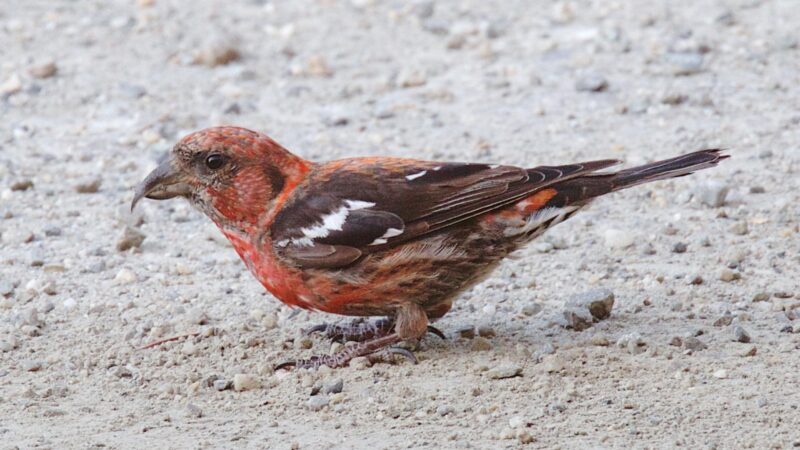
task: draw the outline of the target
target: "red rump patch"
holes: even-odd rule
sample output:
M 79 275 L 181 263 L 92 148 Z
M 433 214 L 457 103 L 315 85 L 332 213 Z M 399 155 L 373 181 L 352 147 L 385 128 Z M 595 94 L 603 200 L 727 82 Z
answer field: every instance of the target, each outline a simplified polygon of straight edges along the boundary
M 491 213 L 484 216 L 483 220 L 487 222 L 491 222 L 498 218 L 509 219 L 526 217 L 545 206 L 549 200 L 553 198 L 557 194 L 557 190 L 553 188 L 548 188 L 539 191 L 519 201 L 512 207 L 506 208 L 494 214 Z
M 517 203 L 516 208 L 525 215 L 528 215 L 540 209 L 546 205 L 548 201 L 554 197 L 557 193 L 556 189 L 549 188 L 541 190 Z

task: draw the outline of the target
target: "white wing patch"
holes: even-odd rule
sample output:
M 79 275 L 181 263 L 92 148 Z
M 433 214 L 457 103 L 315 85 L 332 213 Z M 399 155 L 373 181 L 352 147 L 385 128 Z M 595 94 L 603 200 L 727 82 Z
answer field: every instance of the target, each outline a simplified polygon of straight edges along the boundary
M 389 238 L 397 236 L 403 233 L 404 229 L 399 229 L 390 227 L 381 237 L 377 238 L 372 242 L 368 245 L 379 245 L 387 243 L 388 239 Z
M 369 208 L 376 205 L 372 202 L 356 200 L 345 200 L 345 204 L 337 209 L 321 217 L 320 221 L 309 227 L 300 228 L 304 237 L 286 239 L 276 242 L 277 246 L 284 247 L 290 243 L 300 246 L 312 246 L 314 239 L 327 237 L 331 231 L 341 231 L 351 211 L 356 210 Z
M 558 207 L 548 207 L 537 210 L 528 217 L 522 226 L 514 227 L 509 227 L 504 230 L 504 235 L 508 237 L 520 235 L 536 231 L 536 235 L 541 234 L 546 229 L 563 221 L 568 216 L 579 208 L 574 206 L 560 208 Z M 547 226 L 540 230 L 535 230 L 548 222 L 550 223 Z
M 348 206 L 348 210 L 355 210 L 366 209 L 375 206 L 375 203 L 366 201 L 356 200 L 345 200 Z
M 407 175 L 405 178 L 409 181 L 411 181 L 420 177 L 424 176 L 427 172 L 427 170 L 424 170 L 413 174 Z

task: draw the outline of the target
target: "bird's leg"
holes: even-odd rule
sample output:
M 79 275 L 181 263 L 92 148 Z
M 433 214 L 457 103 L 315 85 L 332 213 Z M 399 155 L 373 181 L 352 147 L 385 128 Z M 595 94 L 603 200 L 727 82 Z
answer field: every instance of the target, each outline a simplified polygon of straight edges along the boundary
M 391 318 L 385 318 L 375 321 L 366 321 L 359 319 L 343 324 L 328 324 L 328 323 L 317 325 L 305 331 L 306 336 L 317 332 L 323 332 L 327 338 L 337 342 L 354 341 L 361 342 L 385 336 L 391 333 L 394 327 L 394 320 Z
M 330 355 L 320 355 L 312 356 L 311 358 L 282 363 L 275 367 L 275 370 L 294 368 L 318 368 L 324 365 L 333 368 L 346 367 L 351 360 L 357 357 L 372 355 L 378 356 L 377 353 L 396 354 L 404 357 L 416 364 L 417 360 L 413 353 L 408 350 L 397 347 L 390 347 L 394 344 L 398 343 L 402 340 L 397 333 L 391 333 L 384 336 L 362 342 L 349 346 L 338 352 Z

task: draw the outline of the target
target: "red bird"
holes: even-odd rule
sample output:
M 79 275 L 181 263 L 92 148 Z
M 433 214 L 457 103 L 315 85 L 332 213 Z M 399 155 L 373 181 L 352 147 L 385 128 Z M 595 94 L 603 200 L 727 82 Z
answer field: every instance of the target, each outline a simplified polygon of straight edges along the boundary
M 519 167 L 473 163 L 449 163 L 385 157 L 350 158 L 324 163 L 310 162 L 296 156 L 264 134 L 237 127 L 216 127 L 195 132 L 180 140 L 168 158 L 138 185 L 131 208 L 143 197 L 159 200 L 183 196 L 208 216 L 228 238 L 248 268 L 271 294 L 288 305 L 343 315 L 386 317 L 376 323 L 316 327 L 311 331 L 326 331 L 330 337 L 360 341 L 335 355 L 324 355 L 281 365 L 298 367 L 345 366 L 353 357 L 369 355 L 383 349 L 414 359 L 412 353 L 392 346 L 402 341 L 416 342 L 429 331 L 439 332 L 428 325 L 447 314 L 458 294 L 481 280 L 507 255 L 571 216 L 600 195 L 647 182 L 686 175 L 713 166 L 726 157 L 714 148 L 615 172 L 600 172 L 620 161 L 602 160 L 558 166 Z

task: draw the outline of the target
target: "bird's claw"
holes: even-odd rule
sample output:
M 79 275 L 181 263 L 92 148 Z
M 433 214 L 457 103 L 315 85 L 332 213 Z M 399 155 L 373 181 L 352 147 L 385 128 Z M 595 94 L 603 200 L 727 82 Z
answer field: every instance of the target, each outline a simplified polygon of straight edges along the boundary
M 435 327 L 431 325 L 427 325 L 427 331 L 432 334 L 436 335 L 438 337 L 443 340 L 447 340 L 446 336 L 442 331 Z
M 419 362 L 417 358 L 413 352 L 405 348 L 401 347 L 387 347 L 381 351 L 367 356 L 370 362 L 375 362 L 386 361 L 387 357 L 391 358 L 392 356 L 397 355 L 401 356 L 413 364 L 418 364 Z
M 296 367 L 297 363 L 297 361 L 287 361 L 277 365 L 274 367 L 274 371 L 283 370 L 289 370 Z

